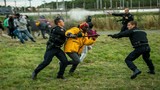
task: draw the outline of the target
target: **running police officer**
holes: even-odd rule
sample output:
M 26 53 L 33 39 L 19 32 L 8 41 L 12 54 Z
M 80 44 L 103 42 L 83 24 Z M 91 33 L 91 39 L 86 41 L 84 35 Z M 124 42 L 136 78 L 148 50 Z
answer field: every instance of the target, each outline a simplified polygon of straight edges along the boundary
M 133 15 L 129 13 L 129 8 L 126 8 L 124 9 L 125 13 L 118 13 L 120 14 L 116 13 L 108 13 L 114 16 L 121 16 L 123 18 L 120 20 L 117 21 L 121 21 L 123 26 L 122 27 L 120 32 L 122 32 L 128 29 L 127 26 L 128 22 L 133 21 L 134 20 L 134 16 Z
M 137 22 L 135 21 L 130 21 L 128 24 L 128 30 L 123 32 L 121 32 L 117 34 L 111 35 L 107 35 L 110 36 L 113 38 L 116 38 L 129 37 L 131 43 L 134 49 L 134 51 L 133 51 L 126 57 L 125 61 L 128 67 L 133 71 L 133 75 L 131 75 L 131 79 L 133 79 L 137 77 L 137 75 L 141 73 L 141 71 L 137 68 L 133 62 L 133 61 L 141 55 L 142 55 L 143 58 L 147 65 L 149 69 L 148 73 L 151 74 L 155 74 L 154 67 L 154 66 L 150 58 L 150 47 L 148 43 L 147 34 L 146 32 L 145 34 L 145 32 L 138 29 L 137 26 Z
M 65 69 L 68 63 L 67 57 L 66 57 L 65 53 L 61 50 L 61 46 L 63 45 L 66 40 L 65 33 L 66 30 L 62 27 L 64 27 L 64 22 L 61 18 L 57 17 L 54 21 L 54 22 L 57 26 L 54 27 L 51 31 L 51 33 L 49 39 L 47 43 L 47 48 L 45 53 L 43 62 L 40 64 L 38 66 L 34 71 L 32 74 L 32 78 L 33 80 L 36 79 L 38 73 L 48 65 L 49 65 L 52 60 L 53 57 L 55 56 L 61 61 L 60 66 L 59 72 L 58 73 L 57 78 L 62 79 L 66 79 L 63 76 Z

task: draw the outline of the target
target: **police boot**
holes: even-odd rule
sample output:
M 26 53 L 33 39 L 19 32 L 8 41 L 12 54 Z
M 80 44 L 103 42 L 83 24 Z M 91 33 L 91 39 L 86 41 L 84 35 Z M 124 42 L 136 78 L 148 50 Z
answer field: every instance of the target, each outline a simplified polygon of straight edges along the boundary
M 137 69 L 135 69 L 135 71 L 134 71 L 132 76 L 131 74 L 131 79 L 133 79 L 137 77 L 137 75 L 141 73 L 141 71 Z
M 32 80 L 36 80 L 37 78 L 37 73 L 34 71 L 32 74 Z
M 150 70 L 146 73 L 153 74 L 155 74 L 155 71 L 154 70 Z
M 67 79 L 62 75 L 58 75 L 57 78 L 58 79 Z

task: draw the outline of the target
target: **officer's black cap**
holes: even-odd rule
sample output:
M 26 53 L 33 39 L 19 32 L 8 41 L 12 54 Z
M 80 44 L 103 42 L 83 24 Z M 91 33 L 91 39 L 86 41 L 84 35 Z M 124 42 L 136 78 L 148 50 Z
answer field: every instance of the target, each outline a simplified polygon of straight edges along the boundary
M 54 23 L 57 25 L 60 20 L 64 20 L 62 18 L 58 17 L 57 16 L 54 20 Z

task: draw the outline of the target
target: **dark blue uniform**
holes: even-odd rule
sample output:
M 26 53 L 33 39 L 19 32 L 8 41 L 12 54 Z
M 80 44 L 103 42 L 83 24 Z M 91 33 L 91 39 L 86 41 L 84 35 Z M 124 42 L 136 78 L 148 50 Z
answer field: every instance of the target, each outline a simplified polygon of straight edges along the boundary
M 44 61 L 40 64 L 38 66 L 34 71 L 33 76 L 32 74 L 32 79 L 35 79 L 36 75 L 43 69 L 48 65 L 49 65 L 52 60 L 52 59 L 55 55 L 61 62 L 60 65 L 60 69 L 58 73 L 58 74 L 57 78 L 59 76 L 63 76 L 65 69 L 68 63 L 68 61 L 65 54 L 61 49 L 61 47 L 64 43 L 66 40 L 65 33 L 65 29 L 62 28 L 58 26 L 54 27 L 51 31 L 51 33 L 49 39 L 47 43 L 47 47 L 44 57 Z
M 132 30 L 128 30 L 123 32 L 121 32 L 117 34 L 111 35 L 112 38 L 116 38 L 129 37 L 130 40 L 133 47 L 134 48 L 136 48 L 126 57 L 125 61 L 128 67 L 133 71 L 135 71 L 137 68 L 133 62 L 133 61 L 141 55 L 142 55 L 142 56 L 148 67 L 150 71 L 149 73 L 154 74 L 154 66 L 150 58 L 150 51 L 151 51 L 150 47 L 148 43 L 147 34 L 143 31 L 137 29 L 139 28 L 133 28 Z
M 121 32 L 122 32 L 129 29 L 127 27 L 128 22 L 133 21 L 134 20 L 134 16 L 132 14 L 128 13 L 129 14 L 123 13 L 118 14 L 116 13 L 111 14 L 114 16 L 121 16 L 122 18 L 123 19 L 117 21 L 121 21 L 123 26 L 122 25 Z M 128 17 L 128 19 L 124 18 L 127 17 Z

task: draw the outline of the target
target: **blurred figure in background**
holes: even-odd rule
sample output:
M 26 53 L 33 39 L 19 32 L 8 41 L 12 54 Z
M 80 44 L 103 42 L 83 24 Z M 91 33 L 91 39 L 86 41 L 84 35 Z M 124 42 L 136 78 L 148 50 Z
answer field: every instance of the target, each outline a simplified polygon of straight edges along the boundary
M 6 16 L 3 22 L 3 26 L 6 27 L 7 31 L 7 33 L 10 37 L 10 33 L 8 28 L 9 24 L 8 25 L 9 15 L 6 15 Z
M 40 22 L 39 26 L 38 26 L 41 31 L 42 37 L 45 39 L 47 39 L 46 35 L 45 37 L 46 32 L 49 36 L 50 32 L 49 28 L 51 27 L 49 21 L 44 17 L 46 16 L 41 15 L 43 16 L 40 16 L 38 21 Z
M 14 16 L 12 14 L 10 17 L 9 15 L 8 23 L 8 27 L 10 34 L 8 35 L 10 35 L 12 39 L 16 39 L 16 35 L 13 33 L 16 28 L 14 25 Z
M 2 36 L 4 29 L 3 24 L 2 26 L 2 21 L 0 21 L 0 36 Z
M 27 29 L 27 20 L 24 18 L 26 17 L 24 17 L 19 14 L 15 14 L 15 16 L 18 18 L 16 19 L 15 20 L 15 25 L 17 28 L 17 30 L 21 33 L 16 34 L 18 35 L 20 40 L 21 40 L 21 43 L 24 43 L 23 36 L 23 34 L 30 38 L 31 41 L 36 42 L 32 36 Z
M 39 21 L 36 21 L 32 19 L 30 19 L 30 25 L 33 37 L 36 38 L 35 34 L 36 34 L 37 31 L 39 37 L 40 34 L 40 31 L 38 27 L 40 23 Z
M 31 24 L 30 23 L 30 19 L 28 15 L 25 15 L 25 19 L 27 20 L 27 26 L 26 24 L 27 28 L 27 29 L 31 35 L 31 29 L 30 28 Z

